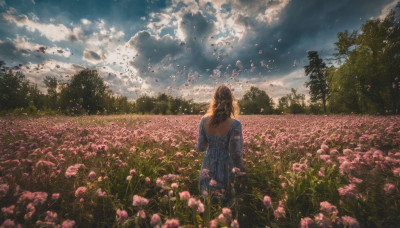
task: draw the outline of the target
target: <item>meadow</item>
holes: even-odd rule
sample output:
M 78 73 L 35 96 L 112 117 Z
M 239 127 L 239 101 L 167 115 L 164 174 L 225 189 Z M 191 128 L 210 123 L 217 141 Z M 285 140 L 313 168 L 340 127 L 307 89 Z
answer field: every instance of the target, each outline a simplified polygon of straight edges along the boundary
M 29 227 L 267 227 L 399 227 L 400 220 L 400 116 L 340 115 L 323 115 L 237 116 L 242 124 L 244 140 L 245 181 L 241 187 L 235 188 L 233 203 L 227 207 L 216 200 L 213 192 L 199 192 L 199 177 L 204 154 L 195 150 L 201 116 L 186 115 L 174 116 L 139 115 L 119 115 L 115 116 L 92 116 L 70 117 L 65 116 L 0 118 L 0 227 L 14 227 L 19 225 Z

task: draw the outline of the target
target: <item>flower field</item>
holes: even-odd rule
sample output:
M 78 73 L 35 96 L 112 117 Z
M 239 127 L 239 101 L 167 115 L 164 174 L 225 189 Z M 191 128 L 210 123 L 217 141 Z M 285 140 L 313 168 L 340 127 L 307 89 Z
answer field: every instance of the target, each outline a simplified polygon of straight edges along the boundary
M 240 227 L 395 227 L 400 225 L 400 116 L 315 116 L 307 115 L 271 116 L 239 116 L 243 130 L 244 144 L 245 182 L 235 183 L 233 203 L 226 205 L 222 204 L 214 192 L 199 192 L 199 178 L 203 154 L 195 150 L 201 116 L 148 116 L 124 115 L 118 116 L 51 117 L 29 118 L 0 118 L 0 224 L 4 227 L 24 226 L 30 227 Z

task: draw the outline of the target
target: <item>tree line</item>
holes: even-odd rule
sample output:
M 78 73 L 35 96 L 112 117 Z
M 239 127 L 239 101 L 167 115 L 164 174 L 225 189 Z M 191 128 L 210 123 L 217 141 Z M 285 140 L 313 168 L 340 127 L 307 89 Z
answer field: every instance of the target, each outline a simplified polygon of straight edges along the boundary
M 105 83 L 96 70 L 85 69 L 72 76 L 69 83 L 61 83 L 54 77 L 46 76 L 43 81 L 47 90 L 46 94 L 41 92 L 36 84 L 29 82 L 21 71 L 15 71 L 8 69 L 1 62 L 0 69 L 0 114 L 4 114 L 11 113 L 15 115 L 27 114 L 32 115 L 43 113 L 48 114 L 81 115 L 86 114 L 90 115 L 95 114 L 125 114 L 129 113 L 146 114 L 178 115 L 183 114 L 204 114 L 208 108 L 209 103 L 197 103 L 192 100 L 176 97 L 161 93 L 153 97 L 146 95 L 142 95 L 135 101 L 130 101 L 124 96 L 115 96 Z M 279 99 L 279 103 L 276 108 L 272 98 L 264 91 L 256 87 L 251 87 L 238 102 L 240 107 L 241 114 L 271 114 L 294 113 L 318 113 L 317 109 L 314 110 L 305 104 L 305 94 L 297 94 L 296 90 L 292 89 L 291 93 Z
M 398 114 L 400 110 L 399 94 L 400 62 L 400 22 L 399 17 L 400 1 L 395 8 L 382 20 L 369 20 L 361 26 L 360 31 L 355 30 L 351 32 L 346 31 L 338 33 L 337 40 L 334 44 L 335 48 L 335 52 L 332 57 L 326 60 L 336 63 L 328 67 L 325 63 L 318 55 L 317 51 L 308 51 L 309 65 L 305 66 L 305 72 L 309 79 L 306 85 L 310 90 L 311 101 L 317 103 L 322 104 L 324 112 L 337 113 L 345 113 Z
M 46 76 L 43 82 L 47 89 L 47 94 L 42 93 L 35 84 L 29 82 L 21 71 L 15 71 L 8 69 L 4 66 L 4 62 L 0 62 L 0 114 L 4 114 L 11 113 L 17 115 L 25 114 L 34 115 L 39 113 L 50 114 L 78 115 L 87 114 L 123 114 L 130 113 L 153 114 L 199 114 L 201 110 L 205 109 L 206 104 L 198 104 L 192 101 L 181 98 L 177 98 L 164 94 L 160 94 L 156 97 L 152 97 L 145 95 L 138 98 L 136 102 L 130 101 L 124 96 L 115 96 L 105 83 L 96 70 L 85 69 L 74 75 L 71 79 L 69 83 L 61 83 L 54 77 Z

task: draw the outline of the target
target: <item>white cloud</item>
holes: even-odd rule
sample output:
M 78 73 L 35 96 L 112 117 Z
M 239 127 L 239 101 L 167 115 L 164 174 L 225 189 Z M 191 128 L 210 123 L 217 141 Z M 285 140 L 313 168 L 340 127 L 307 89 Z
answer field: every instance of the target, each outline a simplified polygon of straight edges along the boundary
M 290 0 L 280 0 L 275 4 L 273 4 L 267 7 L 263 15 L 262 13 L 261 13 L 257 15 L 256 19 L 263 22 L 268 22 L 268 24 L 272 24 L 275 22 L 279 21 L 280 15 L 282 10 L 289 4 Z
M 44 78 L 43 75 L 55 77 L 59 82 L 65 82 L 69 81 L 72 76 L 80 71 L 84 69 L 84 68 L 76 64 L 63 62 L 52 59 L 48 59 L 41 64 L 37 64 L 29 63 L 22 67 L 21 70 L 29 81 L 33 83 L 37 84 L 38 88 L 44 93 L 47 93 L 47 91 L 43 81 Z
M 393 2 L 389 3 L 383 7 L 382 11 L 381 9 L 381 14 L 377 17 L 381 20 L 382 20 L 389 14 L 391 9 L 395 9 L 394 8 L 398 2 L 398 0 L 393 0 Z
M 83 18 L 82 20 L 81 18 L 81 23 L 84 25 L 89 25 L 93 23 L 89 20 L 85 18 Z
M 44 45 L 28 42 L 26 37 L 22 37 L 18 35 L 17 36 L 13 41 L 13 44 L 14 42 L 16 48 L 20 50 L 27 50 L 33 52 L 37 52 L 40 48 L 44 48 L 45 53 L 50 54 L 62 56 L 67 58 L 71 56 L 71 52 L 69 48 L 62 48 L 55 46 L 49 47 L 45 47 Z
M 173 18 L 170 14 L 164 13 L 152 13 L 148 16 L 150 17 L 150 21 L 147 26 L 150 29 L 156 34 L 160 35 L 163 29 L 168 27 L 172 25 L 171 24 Z M 155 20 L 157 21 L 154 21 Z
M 10 10 L 6 12 L 8 13 L 3 13 L 2 15 L 4 19 L 15 24 L 20 27 L 25 27 L 28 31 L 32 32 L 39 31 L 43 37 L 44 36 L 51 41 L 55 42 L 56 41 L 71 40 L 71 38 L 80 38 L 82 34 L 80 28 L 75 28 L 72 30 L 64 25 L 62 24 L 42 24 L 35 21 L 29 19 L 26 15 L 20 14 L 15 14 L 15 10 Z

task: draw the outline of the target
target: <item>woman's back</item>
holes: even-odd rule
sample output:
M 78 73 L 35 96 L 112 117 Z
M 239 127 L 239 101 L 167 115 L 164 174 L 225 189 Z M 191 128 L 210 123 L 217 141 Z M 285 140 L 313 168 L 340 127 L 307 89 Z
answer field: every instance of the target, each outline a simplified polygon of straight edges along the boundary
M 202 152 L 207 151 L 202 164 L 200 179 L 200 190 L 214 190 L 220 195 L 229 200 L 230 191 L 235 175 L 232 170 L 244 172 L 243 159 L 242 160 L 243 144 L 242 127 L 239 120 L 230 118 L 235 116 L 235 111 L 239 111 L 235 100 L 230 89 L 224 85 L 219 85 L 213 94 L 213 99 L 209 106 L 208 115 L 203 117 L 200 122 L 197 149 Z
M 205 130 L 207 134 L 216 135 L 220 137 L 228 133 L 228 132 L 234 123 L 235 121 L 235 119 L 229 118 L 224 121 L 217 126 L 210 126 L 208 123 L 209 116 L 206 116 L 203 123 L 204 127 Z
M 212 189 L 221 190 L 220 193 L 225 193 L 230 191 L 230 187 L 234 177 L 232 170 L 235 167 L 239 168 L 242 172 L 244 170 L 242 158 L 243 142 L 241 123 L 239 120 L 230 118 L 220 124 L 220 125 L 213 127 L 206 123 L 209 118 L 210 117 L 204 116 L 200 122 L 199 131 L 198 150 L 201 151 L 207 150 L 207 151 L 202 164 L 202 169 L 200 179 L 200 184 L 201 190 Z

